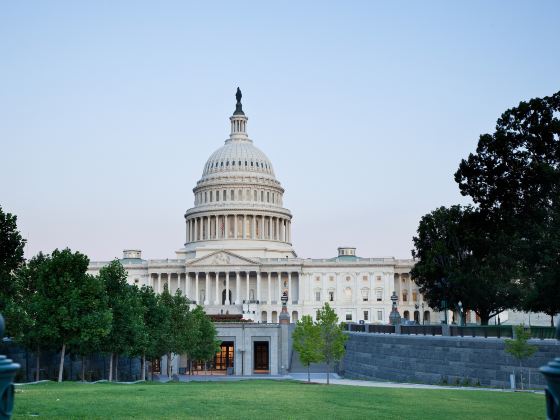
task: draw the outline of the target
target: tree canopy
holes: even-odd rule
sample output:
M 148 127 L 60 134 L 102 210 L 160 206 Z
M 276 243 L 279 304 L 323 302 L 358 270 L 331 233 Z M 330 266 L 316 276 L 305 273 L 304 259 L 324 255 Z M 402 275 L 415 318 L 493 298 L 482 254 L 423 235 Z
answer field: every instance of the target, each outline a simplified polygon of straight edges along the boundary
M 328 367 L 327 376 L 327 385 L 329 382 L 330 370 L 333 362 L 339 361 L 343 356 L 345 352 L 345 343 L 348 337 L 344 332 L 338 322 L 338 317 L 335 311 L 330 307 L 328 303 L 325 303 L 324 306 L 317 311 L 317 325 L 319 330 L 320 340 L 320 350 L 322 354 L 322 359 L 326 362 Z
M 293 348 L 298 352 L 299 357 L 303 365 L 307 367 L 308 373 L 308 382 L 310 382 L 310 363 L 317 363 L 323 360 L 321 331 L 318 325 L 314 323 L 312 317 L 308 315 L 304 315 L 297 323 L 292 335 Z

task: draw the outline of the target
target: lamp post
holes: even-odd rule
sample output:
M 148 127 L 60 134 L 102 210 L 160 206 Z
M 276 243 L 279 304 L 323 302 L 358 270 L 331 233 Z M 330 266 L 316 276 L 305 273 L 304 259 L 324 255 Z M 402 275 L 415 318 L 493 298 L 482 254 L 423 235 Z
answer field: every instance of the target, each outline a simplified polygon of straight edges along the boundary
M 397 303 L 398 298 L 395 291 L 393 291 L 393 293 L 391 297 L 392 305 L 392 310 L 389 317 L 390 323 L 392 325 L 396 325 L 400 324 L 401 318 L 401 317 L 397 309 Z
M 14 389 L 13 380 L 17 371 L 20 367 L 20 365 L 12 362 L 12 360 L 3 355 L 0 355 L 0 419 L 2 420 L 11 418 L 14 404 Z M 2 315 L 0 315 L 0 341 L 3 337 L 5 324 Z
M 547 413 L 547 420 L 560 420 L 560 357 L 557 357 L 546 365 L 540 368 L 540 372 L 544 375 L 547 382 L 547 388 L 545 389 L 545 393 Z M 560 341 L 560 322 L 559 320 L 556 332 L 556 338 Z
M 460 301 L 458 302 L 459 316 L 459 326 L 463 326 L 463 317 L 462 308 L 463 310 L 462 302 Z
M 444 312 L 444 319 L 443 324 L 447 324 L 448 323 L 447 316 L 447 302 L 444 298 L 441 302 L 441 310 L 445 311 Z
M 425 304 L 423 301 L 421 305 L 422 309 L 422 322 L 423 320 L 422 324 L 425 325 L 425 317 L 424 310 Z

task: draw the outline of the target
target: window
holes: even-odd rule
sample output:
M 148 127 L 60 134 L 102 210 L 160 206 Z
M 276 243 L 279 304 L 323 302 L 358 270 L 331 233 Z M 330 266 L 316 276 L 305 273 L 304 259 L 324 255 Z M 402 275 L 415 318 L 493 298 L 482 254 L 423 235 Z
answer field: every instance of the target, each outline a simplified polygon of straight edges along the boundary
M 377 276 L 377 281 L 381 281 L 382 280 L 381 276 Z
M 269 204 L 270 200 L 270 192 L 267 192 L 267 201 Z
M 378 321 L 383 321 L 383 312 L 382 310 L 378 310 L 377 313 L 377 317 Z
M 363 281 L 366 282 L 369 280 L 368 277 L 369 276 L 363 276 Z
M 369 300 L 369 289 L 367 288 L 362 288 L 361 291 L 362 296 L 362 300 L 365 302 Z
M 402 292 L 402 298 L 403 302 L 407 302 L 408 300 L 408 294 L 406 290 Z
M 352 321 L 352 313 L 350 312 L 346 312 L 345 319 L 347 321 Z
M 330 302 L 334 302 L 334 291 L 330 291 L 328 292 L 329 294 L 329 300 Z
M 380 302 L 381 301 L 382 301 L 383 290 L 381 289 L 377 289 L 376 292 L 376 301 Z
M 333 282 L 334 280 L 334 276 L 330 276 L 329 279 L 329 281 Z
M 222 193 L 223 201 L 227 201 L 227 191 L 225 190 L 223 190 L 223 195 Z
M 261 191 L 261 196 L 260 201 L 263 202 L 264 202 L 264 191 Z
M 239 190 L 238 193 L 238 201 L 241 201 L 243 197 L 242 196 L 242 190 Z
M 344 295 L 346 300 L 349 301 L 352 299 L 352 289 L 349 287 L 348 287 L 344 289 Z
M 208 196 L 207 198 L 207 192 L 205 192 L 204 195 L 204 202 L 208 202 L 207 201 Z
M 368 321 L 369 317 L 369 315 L 368 311 L 364 311 L 363 313 L 363 317 L 364 321 Z
M 220 201 L 220 191 L 218 191 L 220 190 L 216 191 L 216 200 L 217 202 Z
M 315 300 L 318 302 L 322 301 L 321 300 L 321 292 L 319 291 L 315 291 Z
M 418 300 L 418 295 L 417 291 L 413 291 L 412 294 L 412 298 L 413 302 L 417 302 Z

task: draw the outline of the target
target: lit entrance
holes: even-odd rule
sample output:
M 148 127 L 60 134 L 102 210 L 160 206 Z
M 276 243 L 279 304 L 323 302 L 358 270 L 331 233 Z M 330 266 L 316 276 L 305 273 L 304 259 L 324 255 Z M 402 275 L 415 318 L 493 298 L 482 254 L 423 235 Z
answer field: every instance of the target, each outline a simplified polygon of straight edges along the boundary
M 214 362 L 214 369 L 217 373 L 228 374 L 233 374 L 234 362 L 234 341 L 223 341 L 220 346 L 220 351 L 215 355 Z
M 253 356 L 254 363 L 254 374 L 270 374 L 269 361 L 269 341 L 254 341 L 254 358 Z

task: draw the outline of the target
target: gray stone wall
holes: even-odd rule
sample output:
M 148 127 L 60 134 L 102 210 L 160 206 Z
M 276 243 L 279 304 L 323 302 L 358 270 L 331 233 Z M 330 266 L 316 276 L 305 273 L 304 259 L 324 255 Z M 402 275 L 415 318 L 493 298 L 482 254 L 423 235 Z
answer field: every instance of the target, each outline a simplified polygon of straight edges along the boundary
M 504 339 L 491 338 L 412 336 L 390 334 L 350 333 L 346 346 L 347 350 L 341 365 L 341 372 L 346 378 L 437 384 L 479 385 L 484 386 L 509 388 L 509 375 L 519 367 L 518 361 L 504 351 Z M 536 344 L 539 349 L 531 358 L 523 362 L 524 370 L 524 381 L 527 386 L 529 372 L 532 387 L 543 388 L 545 384 L 542 376 L 538 371 L 539 367 L 560 356 L 560 343 L 555 340 L 530 340 L 531 344 Z

